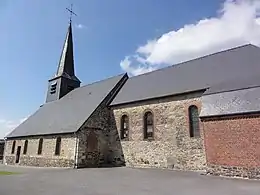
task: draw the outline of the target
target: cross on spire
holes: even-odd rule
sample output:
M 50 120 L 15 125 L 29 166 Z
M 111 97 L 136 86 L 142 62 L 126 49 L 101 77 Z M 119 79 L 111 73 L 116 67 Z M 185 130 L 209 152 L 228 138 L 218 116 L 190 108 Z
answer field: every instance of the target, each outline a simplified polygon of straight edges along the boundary
M 70 11 L 70 24 L 72 20 L 72 16 L 74 15 L 77 16 L 77 14 L 73 12 L 73 8 L 72 10 L 73 6 L 73 5 L 72 3 L 70 8 L 66 8 L 69 13 Z

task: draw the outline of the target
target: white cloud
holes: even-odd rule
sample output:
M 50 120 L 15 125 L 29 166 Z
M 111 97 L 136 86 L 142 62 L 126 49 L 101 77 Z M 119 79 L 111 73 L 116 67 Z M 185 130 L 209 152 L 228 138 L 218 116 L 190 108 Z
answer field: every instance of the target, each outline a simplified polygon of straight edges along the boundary
M 21 118 L 23 119 L 16 120 L 12 120 L 0 119 L 0 139 L 3 138 L 15 128 L 20 124 L 26 120 L 28 118 Z
M 120 65 L 123 70 L 127 72 L 128 72 L 133 75 L 137 75 L 151 71 L 155 70 L 157 68 L 148 65 L 143 61 L 142 61 L 143 59 L 136 56 L 130 57 L 131 56 L 126 56 L 125 59 L 120 62 Z M 137 65 L 133 66 L 132 62 L 134 61 L 137 61 Z M 138 62 L 140 62 L 140 65 L 138 65 Z M 130 59 L 131 58 L 133 59 Z
M 86 26 L 82 24 L 75 24 L 75 27 L 78 29 L 82 29 L 86 28 Z
M 123 70 L 128 72 L 131 75 L 136 75 L 151 71 L 162 67 L 166 65 L 170 65 L 174 64 L 221 50 L 229 48 L 247 43 L 251 43 L 256 45 L 260 45 L 260 0 L 227 0 L 219 11 L 216 17 L 203 19 L 193 24 L 188 24 L 177 30 L 171 31 L 160 36 L 158 39 L 148 40 L 146 44 L 139 47 L 133 55 L 127 56 L 121 61 L 120 65 Z

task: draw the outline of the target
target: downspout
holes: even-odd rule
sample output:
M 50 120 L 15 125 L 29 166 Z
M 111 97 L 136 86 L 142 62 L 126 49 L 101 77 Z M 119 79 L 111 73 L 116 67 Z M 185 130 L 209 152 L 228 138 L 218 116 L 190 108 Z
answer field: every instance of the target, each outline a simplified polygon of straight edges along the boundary
M 75 137 L 76 141 L 75 151 L 74 162 L 74 167 L 72 167 L 77 169 L 78 165 L 78 137 L 77 132 L 74 132 Z

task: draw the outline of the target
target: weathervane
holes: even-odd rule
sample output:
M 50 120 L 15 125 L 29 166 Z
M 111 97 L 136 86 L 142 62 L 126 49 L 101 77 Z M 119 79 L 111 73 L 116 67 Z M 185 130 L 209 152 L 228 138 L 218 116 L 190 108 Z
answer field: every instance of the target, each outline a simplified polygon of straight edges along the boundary
M 73 8 L 72 10 L 73 6 L 73 5 L 72 3 L 70 8 L 65 8 L 69 11 L 67 12 L 70 12 L 70 24 L 72 21 L 72 17 L 73 15 L 77 16 L 77 14 L 73 12 Z

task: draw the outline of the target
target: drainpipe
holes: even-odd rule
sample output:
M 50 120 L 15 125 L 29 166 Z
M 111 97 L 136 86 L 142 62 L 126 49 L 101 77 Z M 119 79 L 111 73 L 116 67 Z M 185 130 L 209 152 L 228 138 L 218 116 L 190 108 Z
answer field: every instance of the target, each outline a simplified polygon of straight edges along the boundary
M 78 164 L 78 136 L 76 132 L 74 132 L 75 137 L 76 141 L 75 151 L 74 162 L 74 168 L 76 168 L 77 170 Z

